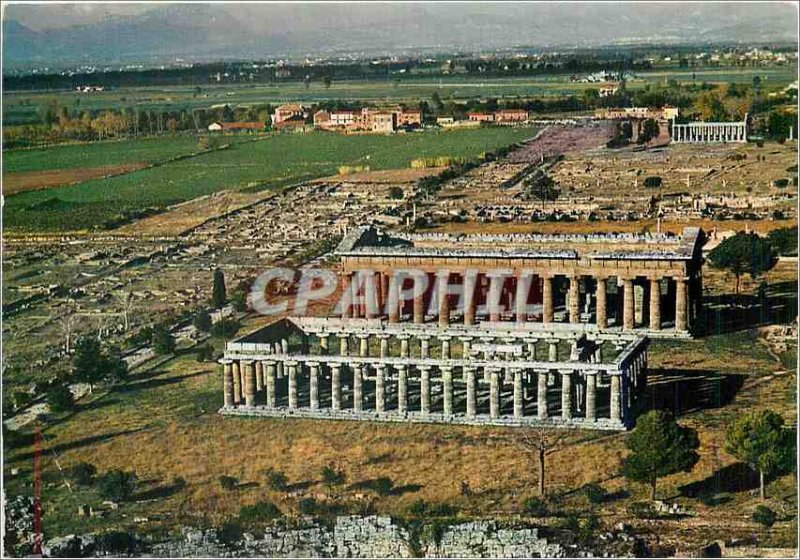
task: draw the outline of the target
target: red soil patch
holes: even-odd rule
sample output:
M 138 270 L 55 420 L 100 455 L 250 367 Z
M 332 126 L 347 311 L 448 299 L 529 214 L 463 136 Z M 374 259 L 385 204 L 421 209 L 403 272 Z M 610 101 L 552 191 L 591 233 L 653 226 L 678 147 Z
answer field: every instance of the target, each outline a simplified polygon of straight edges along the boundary
M 136 163 L 71 169 L 46 170 L 42 171 L 4 174 L 2 183 L 4 195 L 9 195 L 21 192 L 55 187 L 74 184 L 93 179 L 126 173 L 146 167 L 147 163 L 140 162 Z

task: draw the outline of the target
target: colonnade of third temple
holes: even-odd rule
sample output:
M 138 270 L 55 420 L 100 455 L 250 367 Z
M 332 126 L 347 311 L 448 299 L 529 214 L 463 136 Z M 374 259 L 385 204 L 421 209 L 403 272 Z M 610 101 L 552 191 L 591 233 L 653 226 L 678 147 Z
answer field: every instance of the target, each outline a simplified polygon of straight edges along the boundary
M 685 142 L 690 143 L 740 142 L 742 143 L 747 142 L 747 116 L 745 120 L 740 122 L 696 122 L 685 124 L 672 124 L 672 141 L 681 143 Z
M 642 328 L 654 331 L 671 328 L 678 332 L 687 332 L 699 297 L 690 297 L 690 293 L 699 291 L 698 280 L 681 276 L 669 277 L 651 275 L 601 276 L 544 274 L 526 271 L 505 275 L 479 272 L 449 271 L 434 273 L 359 270 L 349 272 L 343 282 L 347 292 L 341 310 L 341 318 L 385 318 L 390 324 L 407 320 L 417 324 L 433 321 L 444 327 L 455 322 L 470 325 L 483 321 L 503 321 L 553 323 L 593 323 L 601 330 L 614 326 L 626 331 Z

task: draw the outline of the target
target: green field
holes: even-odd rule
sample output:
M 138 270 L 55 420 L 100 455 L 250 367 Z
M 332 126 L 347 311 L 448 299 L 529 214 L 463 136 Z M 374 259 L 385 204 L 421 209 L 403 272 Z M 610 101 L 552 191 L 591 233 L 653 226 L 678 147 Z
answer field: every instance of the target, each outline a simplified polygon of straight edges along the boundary
M 60 169 L 75 169 L 87 167 L 107 166 L 131 163 L 155 163 L 197 151 L 197 137 L 193 135 L 156 138 L 86 143 L 28 149 L 10 150 L 3 153 L 3 173 L 21 173 Z
M 159 208 L 226 189 L 256 188 L 264 189 L 336 173 L 337 167 L 344 164 L 369 166 L 373 170 L 409 167 L 412 159 L 428 156 L 476 157 L 482 152 L 509 145 L 533 136 L 536 130 L 528 127 L 499 127 L 458 131 L 430 131 L 389 136 L 359 135 L 347 136 L 329 133 L 316 133 L 301 135 L 280 135 L 253 142 L 234 144 L 229 149 L 206 153 L 160 166 L 103 179 L 92 180 L 73 186 L 25 192 L 7 197 L 4 217 L 6 229 L 20 231 L 57 231 L 90 229 L 122 215 L 138 212 L 148 208 Z
M 5 125 L 38 122 L 37 110 L 39 106 L 55 100 L 75 111 L 113 109 L 124 107 L 137 107 L 141 110 L 156 109 L 168 109 L 175 110 L 208 107 L 217 104 L 241 105 L 295 101 L 310 103 L 328 100 L 342 99 L 370 101 L 375 103 L 404 101 L 412 103 L 429 99 L 437 91 L 442 99 L 464 100 L 469 98 L 551 96 L 578 94 L 589 88 L 597 88 L 599 84 L 572 82 L 570 73 L 528 77 L 486 78 L 474 76 L 452 76 L 439 79 L 428 78 L 333 82 L 330 88 L 326 88 L 320 83 L 312 83 L 308 88 L 301 82 L 288 82 L 277 84 L 228 85 L 203 85 L 201 94 L 197 96 L 194 86 L 181 86 L 122 88 L 89 95 L 72 91 L 50 92 L 5 92 L 3 98 L 3 117 Z M 659 85 L 669 78 L 684 82 L 740 83 L 751 84 L 753 76 L 760 76 L 765 87 L 783 87 L 796 79 L 796 66 L 762 68 L 702 68 L 696 69 L 662 68 L 639 74 L 626 85 L 630 89 L 639 89 L 649 85 Z

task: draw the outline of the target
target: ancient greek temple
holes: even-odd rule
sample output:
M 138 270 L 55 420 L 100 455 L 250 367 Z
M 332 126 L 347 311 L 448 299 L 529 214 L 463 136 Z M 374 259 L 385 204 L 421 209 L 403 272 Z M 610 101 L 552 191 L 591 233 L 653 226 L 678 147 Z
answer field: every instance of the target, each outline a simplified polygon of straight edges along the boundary
M 672 142 L 691 143 L 723 143 L 732 142 L 747 143 L 747 114 L 742 122 L 694 122 L 686 124 L 672 124 Z
M 368 226 L 351 231 L 336 248 L 343 295 L 335 317 L 284 317 L 227 345 L 222 362 L 224 392 L 222 413 L 228 415 L 518 426 L 560 426 L 618 430 L 633 426 L 646 382 L 647 350 L 650 336 L 687 337 L 698 308 L 701 288 L 700 267 L 701 231 L 689 227 L 679 235 L 393 235 Z

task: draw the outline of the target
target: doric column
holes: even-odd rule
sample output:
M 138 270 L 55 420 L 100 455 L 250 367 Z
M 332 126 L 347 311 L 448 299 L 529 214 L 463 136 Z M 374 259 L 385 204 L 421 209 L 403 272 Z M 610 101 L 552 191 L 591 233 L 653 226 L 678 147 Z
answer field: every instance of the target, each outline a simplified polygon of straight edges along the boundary
M 498 418 L 500 413 L 499 392 L 499 388 L 498 369 L 491 369 L 489 373 L 490 385 L 490 417 L 494 419 Z
M 313 411 L 319 409 L 319 389 L 318 385 L 319 377 L 319 364 L 315 363 L 309 363 L 309 375 L 310 397 L 310 407 Z
M 513 403 L 514 419 L 519 420 L 523 419 L 524 411 L 523 391 L 522 376 L 523 372 L 520 370 L 515 370 L 513 373 Z
M 352 302 L 352 293 L 350 284 L 352 277 L 350 274 L 342 273 L 341 277 L 342 295 L 342 299 L 341 318 L 344 320 L 349 318 L 353 315 L 351 311 L 354 302 Z
M 580 312 L 579 281 L 579 276 L 569 276 L 569 320 L 571 324 L 576 324 L 580 323 Z
M 234 389 L 233 368 L 230 360 L 226 360 L 222 362 L 223 368 L 224 407 L 234 407 Z
M 553 322 L 553 279 L 549 276 L 545 276 L 542 278 L 543 284 L 543 323 L 547 324 Z
M 425 316 L 423 282 L 424 277 L 420 276 L 416 276 L 414 279 L 413 302 L 413 323 L 424 323 Z
M 276 406 L 276 366 L 274 362 L 268 361 L 265 366 L 266 407 L 273 408 Z
M 419 337 L 420 343 L 420 357 L 424 359 L 429 358 L 429 350 L 430 336 L 424 335 Z
M 598 277 L 596 283 L 596 322 L 598 329 L 605 329 L 607 326 L 607 293 L 606 286 L 607 286 L 605 277 Z
M 652 330 L 660 330 L 661 326 L 661 285 L 659 279 L 655 278 L 650 278 L 650 300 L 649 305 L 650 309 L 649 316 L 649 328 Z
M 323 355 L 327 355 L 329 352 L 329 334 L 319 334 L 319 341 L 320 353 Z
M 443 412 L 445 416 L 451 416 L 453 413 L 453 389 L 452 368 L 448 366 L 442 366 L 440 369 L 441 371 L 443 387 Z
M 501 320 L 501 305 L 500 301 L 502 288 L 505 277 L 499 274 L 493 274 L 490 278 L 488 303 L 489 320 L 495 322 Z
M 440 327 L 447 327 L 449 323 L 450 311 L 449 300 L 447 295 L 450 275 L 448 271 L 437 275 L 437 288 L 438 310 L 438 323 Z
M 536 340 L 531 340 L 526 342 L 526 347 L 529 360 L 536 361 Z
M 612 421 L 621 421 L 621 397 L 620 374 L 612 374 L 610 384 L 610 417 Z
M 572 371 L 562 371 L 561 374 L 562 380 L 561 393 L 562 409 L 561 414 L 563 420 L 570 420 L 572 417 L 572 385 L 571 381 Z
M 467 325 L 472 325 L 475 323 L 476 305 L 476 299 L 475 291 L 477 278 L 475 274 L 464 274 L 463 279 L 464 295 L 463 293 L 465 310 L 464 317 L 464 323 Z
M 407 411 L 407 365 L 399 365 L 396 366 L 398 378 L 398 412 L 404 415 Z
M 462 359 L 469 359 L 471 351 L 471 345 L 472 337 L 462 337 L 460 339 L 462 343 Z
M 634 321 L 635 311 L 633 281 L 631 278 L 623 278 L 623 330 L 633 330 L 635 325 Z
M 358 278 L 358 274 L 354 272 L 351 276 L 350 288 L 352 307 L 352 311 L 351 315 L 354 319 L 360 317 L 361 307 L 359 298 L 358 293 L 358 283 L 356 279 Z
M 287 364 L 288 372 L 288 406 L 291 410 L 297 408 L 298 404 L 297 379 L 297 370 L 298 368 L 296 363 Z
M 586 419 L 589 421 L 595 421 L 597 417 L 596 410 L 596 373 L 587 373 L 586 378 Z
M 389 323 L 396 323 L 400 321 L 400 310 L 402 303 L 399 298 L 400 284 L 396 275 L 393 272 L 389 277 L 389 284 L 387 298 L 387 311 Z
M 400 342 L 400 358 L 409 358 L 409 340 L 410 336 L 402 334 L 396 337 Z
M 450 344 L 450 337 L 444 336 L 440 338 L 442 344 L 441 351 L 441 359 L 451 359 Z
M 420 366 L 420 411 L 424 417 L 430 413 L 430 366 Z
M 516 322 L 525 322 L 527 319 L 527 303 L 532 277 L 528 271 L 521 271 L 516 276 L 515 307 L 515 318 Z
M 383 413 L 385 408 L 385 393 L 384 389 L 385 373 L 385 367 L 382 363 L 375 366 L 375 409 L 377 413 Z
M 558 361 L 558 340 L 549 340 L 548 343 L 548 361 L 553 362 Z
M 680 277 L 675 279 L 676 285 L 676 299 L 675 322 L 676 331 L 683 332 L 687 330 L 687 290 L 686 279 Z
M 548 373 L 545 371 L 539 371 L 536 373 L 537 377 L 537 415 L 540 420 L 548 419 L 547 384 Z
M 353 371 L 353 410 L 357 412 L 361 412 L 363 408 L 363 373 L 365 366 L 361 364 L 355 364 L 352 369 Z
M 389 341 L 390 335 L 386 334 L 379 334 L 378 336 L 380 343 L 380 358 L 384 358 L 388 357 L 389 351 Z
M 358 334 L 359 342 L 359 357 L 369 357 L 369 334 Z
M 466 379 L 466 416 L 469 418 L 473 418 L 476 413 L 476 375 L 475 368 L 467 366 L 464 368 L 464 372 Z
M 244 399 L 242 395 L 243 389 L 242 384 L 241 367 L 240 362 L 237 360 L 232 363 L 233 369 L 233 392 L 234 404 L 238 404 L 242 403 Z
M 348 356 L 349 351 L 348 344 L 348 335 L 345 333 L 339 333 L 340 341 L 340 356 L 344 357 Z
M 243 361 L 245 373 L 244 394 L 246 406 L 251 407 L 255 405 L 255 370 L 253 361 Z
M 333 411 L 337 411 L 341 409 L 341 364 L 337 363 L 332 363 L 331 366 L 331 408 Z
M 263 389 L 263 367 L 261 361 L 255 361 L 254 365 L 255 369 L 255 387 L 256 393 L 260 393 Z

